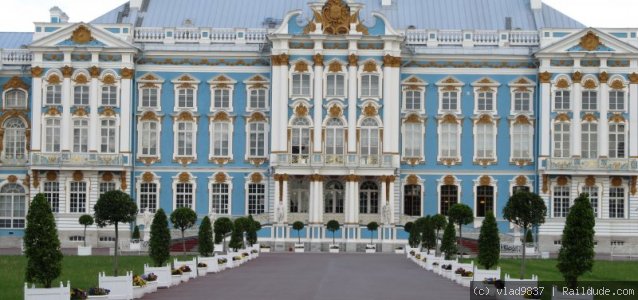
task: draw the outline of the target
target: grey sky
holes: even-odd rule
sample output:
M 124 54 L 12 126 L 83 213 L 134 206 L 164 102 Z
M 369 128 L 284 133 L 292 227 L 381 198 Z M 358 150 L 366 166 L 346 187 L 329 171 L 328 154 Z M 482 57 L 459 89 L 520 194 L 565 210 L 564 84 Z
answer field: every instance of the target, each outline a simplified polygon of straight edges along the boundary
M 2 0 L 2 10 L 0 10 L 0 31 L 34 31 L 33 21 L 46 22 L 49 18 L 48 10 L 53 6 L 58 6 L 68 14 L 71 22 L 90 21 L 104 13 L 126 2 L 126 0 Z M 635 13 L 638 9 L 638 1 L 634 0 L 544 0 L 544 2 L 588 26 L 608 28 L 612 27 L 621 28 L 638 28 L 638 18 L 635 17 Z

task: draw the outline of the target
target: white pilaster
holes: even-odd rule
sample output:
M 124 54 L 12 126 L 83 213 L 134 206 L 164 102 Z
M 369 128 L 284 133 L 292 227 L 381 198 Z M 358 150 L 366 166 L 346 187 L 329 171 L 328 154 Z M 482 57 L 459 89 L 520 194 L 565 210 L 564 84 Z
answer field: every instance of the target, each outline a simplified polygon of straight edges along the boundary
M 32 95 L 33 103 L 31 107 L 32 112 L 31 119 L 32 132 L 31 133 L 31 151 L 35 151 L 39 152 L 41 150 L 42 126 L 42 85 L 42 78 L 38 76 L 32 78 Z
M 606 82 L 600 82 L 600 86 L 599 91 L 601 101 L 600 102 L 600 120 L 598 124 L 599 128 L 599 133 L 598 137 L 599 141 L 599 157 L 609 157 L 608 136 L 609 128 L 608 119 L 609 97 L 609 87 Z
M 320 153 L 322 148 L 322 143 L 321 139 L 322 133 L 322 117 L 323 83 L 323 65 L 315 63 L 314 70 L 314 124 L 313 151 L 316 153 Z
M 274 120 L 279 122 L 279 134 L 283 137 L 287 137 L 288 106 L 288 102 L 289 98 L 288 94 L 289 90 L 288 85 L 289 82 L 288 77 L 288 64 L 287 61 L 285 65 L 280 66 L 280 83 L 281 91 L 279 103 L 280 116 L 281 116 L 279 120 Z M 278 151 L 283 152 L 287 152 L 287 138 L 281 141 L 279 147 Z
M 131 90 L 132 80 L 129 78 L 121 78 L 120 91 L 121 92 L 120 107 L 120 152 L 125 153 L 130 153 L 131 150 L 130 145 L 131 141 L 130 137 L 131 127 L 131 108 L 132 104 L 131 97 Z
M 92 77 L 90 82 L 89 93 L 90 93 L 89 98 L 90 111 L 89 116 L 89 131 L 90 133 L 88 137 L 88 148 L 90 152 L 98 152 L 98 139 L 99 135 L 98 122 L 98 77 Z
M 323 224 L 324 220 L 323 221 L 324 205 L 324 200 L 323 181 L 317 181 L 316 192 L 317 190 L 316 207 L 316 222 L 320 224 Z
M 271 81 L 272 79 L 271 92 L 272 97 L 271 118 L 272 116 L 271 125 L 271 149 L 274 151 L 279 151 L 282 137 L 280 133 L 281 133 L 281 129 L 279 126 L 279 120 L 283 117 L 281 114 L 280 100 L 281 96 L 281 88 L 280 67 L 277 65 L 273 65 L 272 68 Z M 274 160 L 274 155 L 272 155 Z
M 61 124 L 61 151 L 71 151 L 72 146 L 71 115 L 70 109 L 71 107 L 71 78 L 65 75 L 63 79 L 62 90 L 62 104 L 63 108 Z
M 384 131 L 389 134 L 384 134 L 383 141 L 383 148 L 385 153 L 399 154 L 399 134 L 394 134 L 400 132 L 399 123 L 400 106 L 399 95 L 399 67 L 395 66 L 384 66 L 383 87 L 383 111 Z
M 396 202 L 395 195 L 395 182 L 394 180 L 389 183 L 389 190 L 387 202 L 390 208 L 390 216 L 389 220 L 390 224 L 394 224 L 395 222 L 395 200 Z
M 317 209 L 316 204 L 318 195 L 317 194 L 317 181 L 315 181 L 315 179 L 311 177 L 309 191 L 310 195 L 309 196 L 308 215 L 308 219 L 309 225 L 311 224 L 317 223 L 316 222 L 316 211 Z M 309 226 L 309 230 L 310 230 L 310 226 Z
M 551 124 L 551 88 L 549 82 L 541 82 L 540 97 L 540 116 L 541 120 L 540 127 L 540 157 L 550 157 L 551 131 L 550 132 Z
M 356 127 L 357 117 L 356 113 L 357 101 L 357 65 L 349 65 L 348 68 L 348 121 L 348 153 L 357 153 L 356 134 Z
M 634 83 L 630 83 L 629 88 L 629 120 L 630 128 L 635 128 L 638 124 L 638 84 Z M 629 157 L 638 157 L 638 130 L 633 130 L 629 129 Z
M 581 157 L 581 126 L 580 117 L 582 105 L 582 87 L 580 82 L 574 82 L 572 90 L 573 96 L 573 116 L 571 124 L 571 132 L 570 137 L 571 151 L 571 155 Z

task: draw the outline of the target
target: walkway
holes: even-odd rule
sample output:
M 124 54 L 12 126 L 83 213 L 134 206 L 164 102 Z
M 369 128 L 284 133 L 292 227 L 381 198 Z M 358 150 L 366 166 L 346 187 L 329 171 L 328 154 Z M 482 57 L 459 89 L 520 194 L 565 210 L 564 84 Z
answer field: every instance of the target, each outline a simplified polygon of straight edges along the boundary
M 402 255 L 392 254 L 349 254 L 305 253 L 301 254 L 285 253 L 261 254 L 258 259 L 248 262 L 240 267 L 192 280 L 173 288 L 161 290 L 142 299 L 167 299 L 264 300 L 369 300 L 444 299 L 469 299 L 469 289 L 462 287 L 417 266 Z

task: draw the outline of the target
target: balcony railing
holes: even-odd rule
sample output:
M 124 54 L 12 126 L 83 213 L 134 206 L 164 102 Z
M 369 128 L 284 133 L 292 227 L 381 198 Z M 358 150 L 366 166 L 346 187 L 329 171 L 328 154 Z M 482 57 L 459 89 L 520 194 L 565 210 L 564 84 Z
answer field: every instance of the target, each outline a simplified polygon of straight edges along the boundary
M 604 171 L 615 172 L 638 171 L 638 158 L 628 158 L 616 159 L 608 158 L 592 159 L 570 158 L 540 158 L 540 169 L 547 171 Z
M 518 30 L 506 31 L 472 30 L 468 31 L 458 30 L 435 30 L 411 29 L 406 31 L 406 41 L 407 45 L 432 47 L 445 46 L 472 47 L 489 46 L 498 47 L 521 46 L 538 46 L 540 43 L 540 37 L 538 31 L 524 31 Z
M 92 153 L 31 153 L 31 165 L 45 167 L 49 166 L 64 167 L 66 166 L 71 167 L 121 167 L 130 165 L 130 154 L 114 154 Z
M 173 28 L 151 27 L 139 27 L 134 29 L 133 34 L 133 38 L 134 42 L 142 43 L 183 44 L 260 44 L 266 42 L 267 29 L 223 28 Z
M 365 155 L 351 154 L 341 155 L 319 154 L 277 154 L 277 162 L 273 162 L 273 165 L 280 166 L 302 167 L 306 166 L 315 167 L 367 167 L 371 168 L 378 167 L 393 167 L 393 155 Z
M 32 55 L 28 49 L 0 49 L 0 56 L 3 65 L 26 65 L 31 64 L 32 59 Z

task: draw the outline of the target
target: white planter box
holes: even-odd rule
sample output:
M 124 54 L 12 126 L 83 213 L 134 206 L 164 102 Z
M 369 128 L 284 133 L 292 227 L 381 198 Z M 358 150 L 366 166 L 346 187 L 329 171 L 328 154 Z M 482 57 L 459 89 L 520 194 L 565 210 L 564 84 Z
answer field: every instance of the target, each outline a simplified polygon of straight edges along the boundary
M 372 244 L 366 244 L 365 254 L 366 253 L 376 253 L 376 245 Z
M 171 286 L 176 286 L 180 284 L 181 282 L 182 275 L 171 275 Z
M 329 253 L 339 253 L 339 250 L 341 249 L 337 248 L 329 248 Z
M 133 286 L 133 292 L 132 290 L 133 295 L 133 299 L 138 299 L 143 297 L 145 293 L 146 289 L 146 287 L 145 286 L 139 287 L 141 286 Z
M 133 292 L 132 277 L 133 275 L 131 271 L 128 271 L 125 276 L 106 276 L 104 272 L 98 273 L 98 284 L 100 288 L 104 288 L 110 290 L 109 299 L 133 299 Z
M 271 252 L 271 248 L 260 248 L 260 250 L 258 250 L 262 253 L 269 253 Z
M 593 300 L 594 298 L 593 296 L 587 295 L 564 295 L 562 289 L 558 288 L 555 286 L 553 286 L 553 294 L 552 299 L 555 300 Z M 621 296 L 619 299 L 622 298 Z
M 197 263 L 196 258 L 191 259 L 193 260 L 185 261 L 179 261 L 176 259 L 174 259 L 174 264 L 175 268 L 178 268 L 185 265 L 189 267 L 191 271 L 192 272 L 187 272 L 191 278 L 196 278 L 197 276 L 197 270 L 196 272 L 197 267 Z
M 149 267 L 146 263 L 144 266 L 144 274 L 154 273 L 157 277 L 156 284 L 157 282 L 157 287 L 163 288 L 167 288 L 171 286 L 171 269 L 170 264 L 168 264 L 164 267 Z
M 181 276 L 181 281 L 184 282 L 188 282 L 191 276 L 191 275 L 189 274 L 193 272 L 183 272 Z
M 528 254 L 532 254 L 532 255 L 536 253 L 536 248 L 534 247 L 525 247 L 526 256 Z
M 470 276 L 468 277 L 460 277 L 460 279 L 459 284 L 463 286 L 464 287 L 470 287 L 471 283 L 471 282 L 473 278 L 474 277 Z
M 156 292 L 158 288 L 158 284 L 157 280 L 155 281 L 147 281 L 146 290 L 146 292 L 147 294 Z
M 294 252 L 298 253 L 302 253 L 305 252 L 305 247 L 303 243 L 301 244 L 297 244 L 297 242 L 294 246 Z
M 404 254 L 405 250 L 406 249 L 395 249 L 394 252 L 396 254 Z
M 129 246 L 129 250 L 132 251 L 141 251 L 141 243 L 139 242 L 130 242 Z
M 487 279 L 492 278 L 500 279 L 501 275 L 501 268 L 499 267 L 495 270 L 489 270 L 479 269 L 479 268 L 475 266 L 474 269 L 473 274 L 474 272 L 473 280 L 475 281 L 479 281 L 481 282 Z
M 32 286 L 32 288 L 28 288 L 27 283 L 25 283 L 24 290 L 24 300 L 66 300 L 70 299 L 70 283 L 68 280 L 66 288 L 61 281 L 60 286 L 56 288 L 36 288 Z
M 209 273 L 217 273 L 219 269 L 218 264 L 218 260 L 219 256 L 213 256 L 211 257 L 199 257 L 197 258 L 198 262 L 207 264 L 207 268 L 206 272 Z M 200 276 L 203 274 L 199 274 Z
M 107 300 L 109 299 L 108 297 L 110 296 L 106 295 L 88 295 L 87 298 L 89 300 Z
M 198 276 L 205 276 L 207 274 L 208 270 L 208 266 L 204 267 L 199 267 L 197 268 Z
M 85 246 L 87 247 L 82 246 L 78 246 L 77 251 L 77 255 L 80 256 L 88 256 L 92 255 L 92 246 Z

